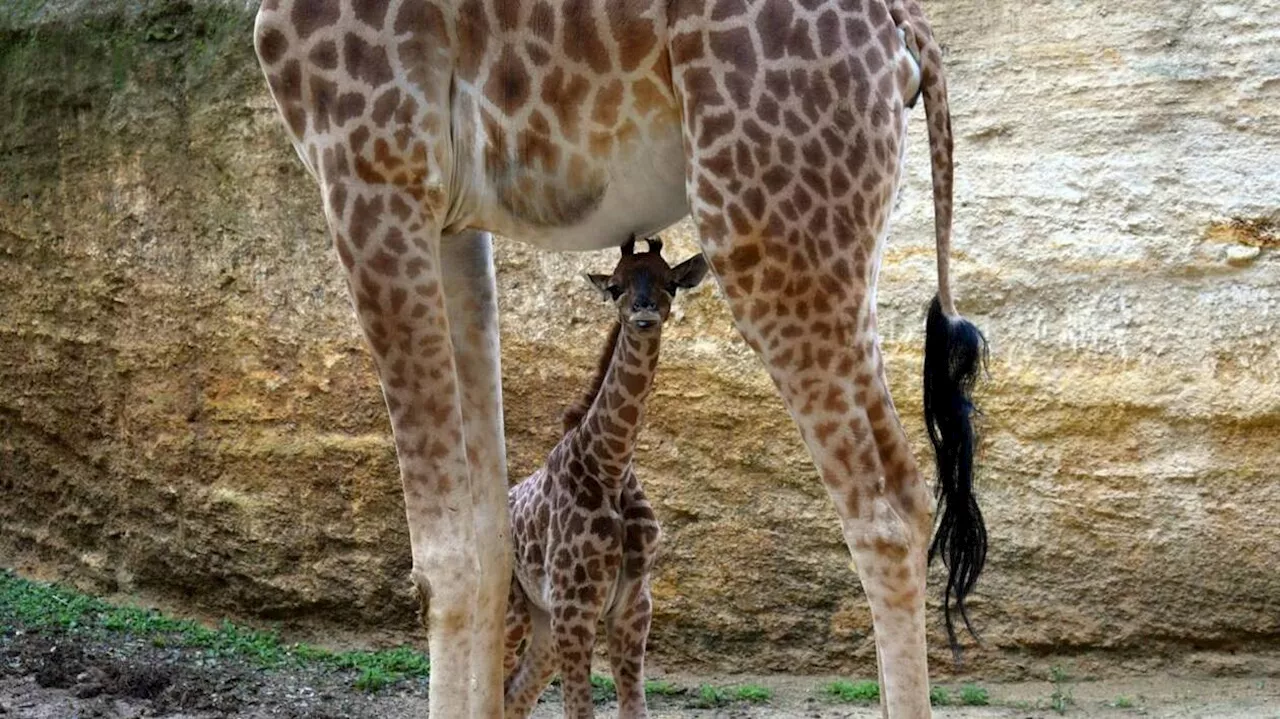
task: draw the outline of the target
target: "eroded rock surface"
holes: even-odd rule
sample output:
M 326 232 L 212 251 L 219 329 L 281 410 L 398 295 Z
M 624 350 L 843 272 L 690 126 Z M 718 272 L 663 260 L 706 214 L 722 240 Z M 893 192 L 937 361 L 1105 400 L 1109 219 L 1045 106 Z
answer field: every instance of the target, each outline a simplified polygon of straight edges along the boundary
M 928 6 L 946 49 L 958 146 L 956 283 L 962 308 L 992 339 L 980 492 L 993 539 L 988 572 L 971 607 L 987 644 L 968 653 L 968 667 L 989 676 L 1017 676 L 1055 657 L 1110 656 L 1137 670 L 1172 657 L 1186 666 L 1249 670 L 1280 635 L 1280 379 L 1276 338 L 1280 316 L 1280 14 L 1270 2 L 942 0 Z M 243 2 L 17 3 L 0 10 L 0 552 L 4 564 L 240 618 L 297 618 L 361 629 L 413 629 L 408 550 L 392 444 L 380 394 L 322 226 L 318 194 L 288 146 L 253 59 Z M 706 285 L 682 302 L 664 345 L 664 359 L 638 463 L 668 537 L 655 582 L 654 660 L 683 668 L 874 673 L 870 621 L 831 508 L 771 383 L 735 332 L 715 289 Z M 508 432 L 513 477 L 532 470 L 556 440 L 559 410 L 583 388 L 611 316 L 578 275 L 612 267 L 612 254 L 553 256 L 504 240 L 499 251 Z M 918 386 L 923 310 L 935 287 L 923 118 L 916 112 L 909 176 L 884 264 L 878 301 L 898 408 L 925 459 Z M 951 667 L 936 612 L 930 630 L 936 672 Z M 685 223 L 667 234 L 673 258 L 695 249 Z

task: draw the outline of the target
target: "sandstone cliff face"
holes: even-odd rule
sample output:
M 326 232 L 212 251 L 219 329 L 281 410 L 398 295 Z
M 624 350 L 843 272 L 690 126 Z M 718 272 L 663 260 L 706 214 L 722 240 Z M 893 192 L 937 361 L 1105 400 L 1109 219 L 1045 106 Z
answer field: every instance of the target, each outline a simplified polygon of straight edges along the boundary
M 317 193 L 286 143 L 249 48 L 251 13 L 240 2 L 147 3 L 16 4 L 0 11 L 0 448 L 0 563 L 239 618 L 311 620 L 359 629 L 413 630 L 408 551 L 393 450 L 374 374 L 323 231 Z M 1280 311 L 1280 14 L 1272 2 L 940 0 L 927 5 L 945 47 L 958 140 L 956 283 L 962 308 L 992 339 L 980 492 L 992 536 L 988 570 L 971 607 L 987 644 L 969 654 L 969 668 L 990 676 L 1016 676 L 1046 657 L 1123 657 L 1122 668 L 1146 668 L 1168 652 L 1192 667 L 1210 650 L 1273 650 L 1280 633 L 1280 358 L 1276 341 Z M 686 296 L 666 334 L 664 360 L 637 462 L 668 537 L 656 578 L 653 655 L 660 666 L 709 669 L 875 672 L 869 618 L 834 517 L 801 444 L 766 375 L 735 333 L 715 287 Z M 508 434 L 513 479 L 533 470 L 556 439 L 559 411 L 586 382 L 610 315 L 577 275 L 610 267 L 612 254 L 544 255 L 505 239 L 499 249 Z M 923 308 L 933 291 L 932 221 L 922 121 L 917 117 L 908 176 L 881 277 L 880 309 L 895 399 L 925 461 L 918 383 Z M 695 251 L 685 223 L 667 234 L 672 258 Z M 950 668 L 936 612 L 930 630 L 936 672 Z

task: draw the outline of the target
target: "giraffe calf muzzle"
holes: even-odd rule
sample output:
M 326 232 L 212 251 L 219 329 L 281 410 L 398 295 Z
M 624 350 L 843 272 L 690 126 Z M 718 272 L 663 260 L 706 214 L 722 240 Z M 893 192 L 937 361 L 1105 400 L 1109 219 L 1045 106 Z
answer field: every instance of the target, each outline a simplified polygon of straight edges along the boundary
M 659 327 L 662 323 L 662 319 L 659 313 L 655 310 L 634 311 L 629 318 L 629 322 L 638 329 L 643 330 L 651 330 Z

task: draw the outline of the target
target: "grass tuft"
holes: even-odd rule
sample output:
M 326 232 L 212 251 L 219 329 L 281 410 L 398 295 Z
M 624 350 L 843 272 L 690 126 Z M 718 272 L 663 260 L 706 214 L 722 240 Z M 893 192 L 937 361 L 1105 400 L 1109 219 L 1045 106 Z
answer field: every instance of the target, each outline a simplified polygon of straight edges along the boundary
M 647 696 L 654 696 L 671 697 L 680 695 L 686 693 L 686 689 L 666 680 L 647 680 L 645 683 L 645 692 Z
M 871 703 L 879 700 L 880 690 L 878 683 L 873 681 L 862 681 L 854 682 L 846 680 L 838 680 L 820 687 L 821 693 L 828 698 L 845 703 Z
M 722 688 L 711 685 L 705 684 L 699 686 L 695 691 L 695 696 L 690 702 L 690 707 L 706 709 L 721 707 L 730 703 L 732 699 L 728 691 Z
M 1059 666 L 1053 666 L 1050 672 L 1050 680 L 1054 687 L 1050 697 L 1050 707 L 1059 714 L 1065 714 L 1068 707 L 1074 704 L 1073 692 L 1069 684 L 1070 679 L 1066 672 Z
M 929 693 L 930 703 L 933 706 L 946 706 L 952 704 L 952 697 L 946 688 L 938 686 L 932 686 Z
M 0 570 L 0 626 L 25 626 L 33 629 L 91 633 L 97 632 L 122 633 L 159 647 L 200 649 L 217 656 L 240 658 L 262 668 L 274 668 L 283 666 L 318 665 L 356 672 L 355 687 L 364 691 L 375 691 L 400 680 L 429 676 L 429 659 L 409 646 L 377 651 L 334 651 L 303 644 L 284 644 L 275 631 L 264 631 L 241 627 L 225 621 L 211 628 L 190 620 L 172 618 L 150 609 L 112 605 L 98 598 L 58 585 L 22 579 L 10 570 Z
M 766 687 L 754 684 L 747 684 L 736 688 L 731 692 L 735 700 L 753 703 L 761 703 L 768 702 L 773 696 L 773 691 Z
M 961 687 L 959 697 L 961 704 L 969 706 L 986 706 L 990 704 L 990 696 L 986 689 L 976 685 L 969 684 Z

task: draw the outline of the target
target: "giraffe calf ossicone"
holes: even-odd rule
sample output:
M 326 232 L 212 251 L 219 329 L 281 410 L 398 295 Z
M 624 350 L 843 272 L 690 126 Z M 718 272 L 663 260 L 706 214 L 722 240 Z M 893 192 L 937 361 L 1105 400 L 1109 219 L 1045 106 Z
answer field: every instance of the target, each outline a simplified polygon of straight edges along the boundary
M 650 239 L 647 253 L 635 253 L 634 240 L 624 245 L 622 258 L 611 275 L 589 275 L 590 281 L 616 305 L 619 315 L 605 347 L 591 391 L 565 413 L 565 433 L 542 467 L 509 491 L 514 561 L 507 620 L 505 705 L 507 717 L 526 717 L 556 672 L 561 676 L 566 717 L 592 717 L 591 661 L 598 623 L 603 620 L 621 717 L 646 717 L 642 664 L 652 611 L 648 575 L 658 552 L 659 526 L 634 471 L 633 451 L 658 362 L 661 330 L 677 290 L 695 287 L 708 271 L 704 258 L 699 254 L 672 268 L 661 257 L 661 243 Z

